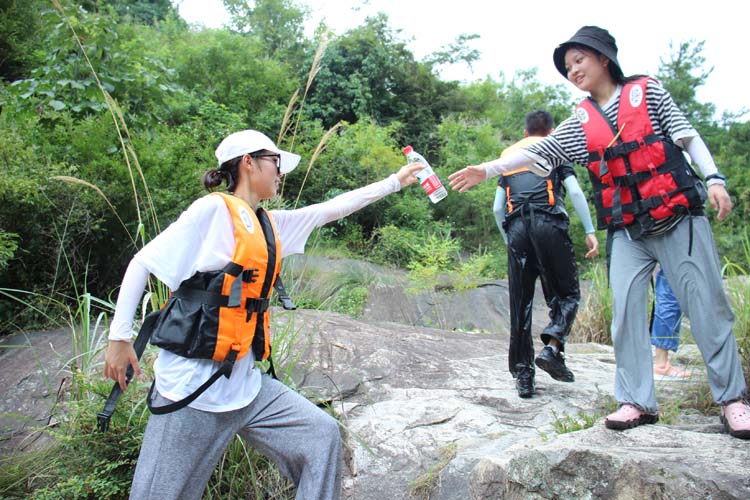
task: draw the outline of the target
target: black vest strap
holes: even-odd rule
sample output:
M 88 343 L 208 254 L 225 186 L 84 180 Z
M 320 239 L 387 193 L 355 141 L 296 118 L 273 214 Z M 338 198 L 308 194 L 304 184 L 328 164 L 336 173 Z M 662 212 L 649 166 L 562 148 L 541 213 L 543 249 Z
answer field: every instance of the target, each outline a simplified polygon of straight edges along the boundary
M 296 306 L 288 295 L 284 286 L 280 275 L 277 275 L 274 285 L 278 297 L 282 305 L 285 310 L 296 310 Z
M 639 171 L 623 176 L 613 177 L 613 183 L 620 187 L 627 187 L 634 186 L 655 176 L 651 171 Z M 656 168 L 656 173 L 660 175 L 671 171 L 681 167 L 685 164 L 685 160 L 679 156 L 675 156 Z
M 210 292 L 203 290 L 191 288 L 180 287 L 172 293 L 173 297 L 179 298 L 184 300 L 222 307 L 239 307 L 239 302 L 233 306 L 229 306 L 230 301 L 230 297 L 216 293 Z
M 188 396 L 178 401 L 166 405 L 155 407 L 152 403 L 152 399 L 155 386 L 155 379 L 152 383 L 147 398 L 147 405 L 150 411 L 156 415 L 160 415 L 173 412 L 183 408 L 195 400 L 223 375 L 228 378 L 230 377 L 238 352 L 239 351 L 231 350 L 217 371 L 205 382 L 201 386 Z
M 155 325 L 161 315 L 161 310 L 150 313 L 146 316 L 133 345 L 137 357 L 139 360 L 144 351 Z M 115 383 L 111 390 L 108 398 L 102 411 L 97 414 L 97 424 L 99 431 L 104 432 L 108 430 L 110 421 L 118 401 L 122 393 L 119 383 Z M 132 379 L 134 372 L 132 365 L 128 365 L 126 373 L 126 384 L 129 384 Z

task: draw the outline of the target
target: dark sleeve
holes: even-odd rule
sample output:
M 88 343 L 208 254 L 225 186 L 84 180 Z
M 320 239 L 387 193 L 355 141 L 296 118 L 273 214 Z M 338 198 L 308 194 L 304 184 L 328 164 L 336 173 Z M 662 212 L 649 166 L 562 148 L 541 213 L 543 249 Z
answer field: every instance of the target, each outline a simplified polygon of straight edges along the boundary
M 576 176 L 574 168 L 572 164 L 568 163 L 569 164 L 564 164 L 558 167 L 558 171 L 560 180 L 562 181 L 571 176 Z

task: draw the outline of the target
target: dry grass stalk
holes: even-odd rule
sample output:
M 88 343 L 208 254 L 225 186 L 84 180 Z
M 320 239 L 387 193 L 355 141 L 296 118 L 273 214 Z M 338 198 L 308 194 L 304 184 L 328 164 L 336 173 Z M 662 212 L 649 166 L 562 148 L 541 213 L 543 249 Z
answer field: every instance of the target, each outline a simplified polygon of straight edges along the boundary
M 296 89 L 291 98 L 286 108 L 285 113 L 283 117 L 282 122 L 277 140 L 277 144 L 280 144 L 282 140 L 288 131 L 291 124 L 291 119 L 294 109 L 294 108 L 299 96 L 299 89 Z
M 60 175 L 62 176 L 53 176 L 52 179 L 58 180 L 72 184 L 82 185 L 92 189 L 100 195 L 111 209 L 117 219 L 123 227 L 135 246 L 136 242 L 127 230 L 127 227 L 118 214 L 115 208 L 110 201 L 99 187 L 89 182 L 70 176 Z
M 71 31 L 76 42 L 104 98 L 113 121 L 118 137 L 123 155 L 130 178 L 135 204 L 139 228 L 143 226 L 142 216 L 140 210 L 139 198 L 132 167 L 129 156 L 135 160 L 140 177 L 146 191 L 153 222 L 158 230 L 156 213 L 144 178 L 140 166 L 137 161 L 137 157 L 133 148 L 126 146 L 125 136 L 130 143 L 130 135 L 123 115 L 119 106 L 103 86 L 78 34 L 66 15 L 62 6 L 58 0 L 52 0 L 52 4 L 59 12 L 64 21 Z M 137 247 L 137 240 L 127 233 L 131 240 Z M 103 195 L 97 187 L 98 192 Z
M 297 206 L 306 181 L 313 166 L 318 157 L 324 150 L 329 140 L 333 135 L 341 126 L 341 122 L 338 122 L 325 133 L 318 144 L 311 158 L 306 171 L 296 199 L 294 205 L 295 209 Z

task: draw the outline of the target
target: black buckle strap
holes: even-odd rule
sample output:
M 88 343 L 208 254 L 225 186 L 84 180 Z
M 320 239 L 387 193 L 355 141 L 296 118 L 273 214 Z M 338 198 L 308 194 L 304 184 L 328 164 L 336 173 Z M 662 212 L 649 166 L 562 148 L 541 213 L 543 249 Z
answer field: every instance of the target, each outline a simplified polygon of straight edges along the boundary
M 280 275 L 277 275 L 274 285 L 274 288 L 281 303 L 283 308 L 286 310 L 296 310 L 296 306 L 286 291 Z
M 151 313 L 146 316 L 133 345 L 134 350 L 138 359 L 140 359 L 162 311 L 160 310 Z M 110 421 L 118 401 L 122 393 L 119 383 L 115 383 L 109 394 L 108 398 L 102 411 L 97 414 L 97 426 L 99 431 L 104 432 L 108 430 Z M 133 367 L 129 363 L 126 373 L 126 384 L 129 384 L 134 373 Z
M 255 283 L 259 275 L 259 268 L 250 268 L 242 271 L 242 281 L 246 283 Z
M 180 287 L 172 293 L 172 296 L 181 299 L 215 306 L 224 307 L 228 306 L 230 297 L 216 293 L 198 289 Z M 232 307 L 237 307 L 240 305 L 238 304 Z
M 229 378 L 232 372 L 234 364 L 237 358 L 238 351 L 234 350 L 230 350 L 225 359 L 219 368 L 212 376 L 190 395 L 183 399 L 163 406 L 153 406 L 152 399 L 155 386 L 155 380 L 152 384 L 147 397 L 147 405 L 152 414 L 161 415 L 173 412 L 183 408 L 191 403 L 197 398 L 222 376 Z
M 636 185 L 652 178 L 658 175 L 664 174 L 681 167 L 684 165 L 684 158 L 676 157 L 662 164 L 655 169 L 656 175 L 651 170 L 635 172 L 624 176 L 613 177 L 614 184 L 620 187 L 630 187 Z
M 270 300 L 267 298 L 248 298 L 245 302 L 245 307 L 249 313 L 255 312 L 260 314 L 265 312 L 269 308 Z
M 643 137 L 642 140 L 637 140 L 620 143 L 605 149 L 603 157 L 604 161 L 608 161 L 618 157 L 625 156 L 645 146 L 652 145 L 663 140 L 661 136 L 654 134 L 650 134 L 650 135 Z M 593 162 L 601 160 L 602 156 L 599 151 L 589 152 L 589 162 Z

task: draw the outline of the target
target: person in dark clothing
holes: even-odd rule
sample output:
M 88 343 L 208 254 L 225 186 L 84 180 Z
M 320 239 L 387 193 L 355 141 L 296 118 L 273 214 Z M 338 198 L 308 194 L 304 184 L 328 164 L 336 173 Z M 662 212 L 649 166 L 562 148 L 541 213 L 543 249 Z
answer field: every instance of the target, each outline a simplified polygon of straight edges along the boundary
M 511 330 L 509 354 L 509 369 L 515 380 L 519 397 L 528 398 L 535 394 L 534 363 L 557 380 L 573 383 L 574 375 L 566 366 L 563 353 L 565 340 L 569 333 L 576 315 L 580 297 L 577 268 L 573 245 L 568 233 L 569 220 L 564 207 L 566 189 L 586 231 L 587 257 L 592 258 L 598 254 L 598 243 L 586 200 L 571 165 L 566 165 L 552 172 L 549 177 L 541 177 L 524 168 L 506 172 L 499 178 L 494 207 L 495 218 L 508 249 L 508 266 Z M 540 334 L 545 346 L 535 360 L 531 331 L 533 296 L 537 277 L 540 278 L 551 321 Z M 525 138 L 504 150 L 501 156 L 539 141 L 553 131 L 553 119 L 547 111 L 537 110 L 526 115 Z

